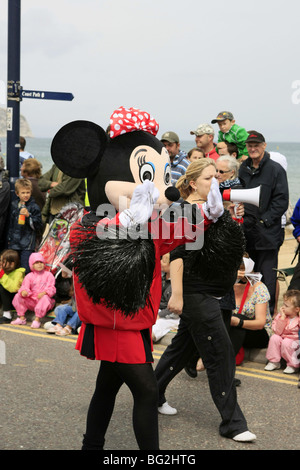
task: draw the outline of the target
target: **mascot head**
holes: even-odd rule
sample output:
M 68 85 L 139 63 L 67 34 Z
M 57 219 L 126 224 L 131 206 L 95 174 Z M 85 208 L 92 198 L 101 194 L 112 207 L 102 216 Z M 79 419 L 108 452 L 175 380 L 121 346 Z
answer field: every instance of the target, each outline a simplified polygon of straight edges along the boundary
M 77 226 L 75 239 L 78 241 L 72 251 L 74 271 L 89 297 L 94 304 L 101 302 L 112 308 L 121 310 L 126 316 L 133 316 L 149 302 L 149 294 L 155 267 L 155 252 L 153 240 L 140 237 L 132 237 L 126 232 L 126 238 L 106 237 L 100 240 L 92 226 L 97 219 L 93 217 L 102 205 L 110 204 L 119 212 L 129 207 L 134 190 L 146 180 L 153 182 L 160 194 L 157 205 L 166 207 L 179 198 L 179 191 L 171 185 L 171 170 L 168 152 L 161 142 L 156 137 L 159 126 L 149 113 L 133 108 L 119 107 L 110 117 L 109 134 L 100 126 L 88 121 L 74 121 L 62 127 L 54 137 L 51 147 L 52 160 L 62 172 L 74 178 L 86 178 L 89 201 L 91 212 L 84 217 L 82 223 Z
M 109 134 L 101 127 L 89 121 L 74 121 L 61 128 L 53 139 L 51 152 L 54 163 L 66 174 L 75 178 L 86 178 L 90 206 L 92 211 L 96 211 L 99 205 L 110 203 L 118 210 L 127 208 L 135 188 L 147 179 L 153 182 L 160 194 L 157 204 L 169 204 L 179 198 L 179 193 L 171 184 L 171 170 L 168 152 L 161 142 L 155 137 L 158 131 L 159 126 L 149 113 L 133 108 L 120 107 L 112 113 L 110 119 Z

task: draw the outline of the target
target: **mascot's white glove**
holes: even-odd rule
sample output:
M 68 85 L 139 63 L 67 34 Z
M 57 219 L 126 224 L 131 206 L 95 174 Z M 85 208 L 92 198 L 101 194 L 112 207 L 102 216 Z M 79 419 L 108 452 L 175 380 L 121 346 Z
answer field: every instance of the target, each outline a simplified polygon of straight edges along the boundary
M 127 228 L 138 224 L 142 224 L 146 223 L 152 214 L 154 205 L 159 197 L 159 190 L 155 187 L 153 182 L 147 180 L 142 184 L 140 185 L 134 190 L 129 209 L 126 209 L 120 213 L 119 220 L 124 227 Z
M 209 195 L 208 193 L 207 201 L 202 206 L 204 212 L 207 218 L 211 220 L 215 223 L 218 219 L 224 213 L 224 209 L 222 197 L 221 193 L 220 193 L 218 181 L 213 177 Z

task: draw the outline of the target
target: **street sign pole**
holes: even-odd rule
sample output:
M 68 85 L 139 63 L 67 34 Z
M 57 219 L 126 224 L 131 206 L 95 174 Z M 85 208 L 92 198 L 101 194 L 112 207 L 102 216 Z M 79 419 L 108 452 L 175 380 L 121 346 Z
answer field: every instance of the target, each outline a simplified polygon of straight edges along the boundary
M 19 175 L 19 156 L 20 112 L 20 101 L 19 97 L 20 79 L 20 27 L 21 25 L 20 0 L 8 0 L 8 53 L 7 86 L 7 168 L 9 172 L 11 191 L 14 196 L 14 184 Z
M 8 47 L 7 90 L 7 127 L 6 131 L 7 137 L 7 167 L 9 174 L 12 200 L 15 196 L 14 187 L 16 181 L 19 177 L 20 121 L 20 103 L 23 98 L 47 100 L 57 100 L 72 101 L 74 97 L 71 93 L 56 92 L 29 90 L 24 90 L 20 85 L 20 47 L 21 25 L 21 0 L 8 0 Z

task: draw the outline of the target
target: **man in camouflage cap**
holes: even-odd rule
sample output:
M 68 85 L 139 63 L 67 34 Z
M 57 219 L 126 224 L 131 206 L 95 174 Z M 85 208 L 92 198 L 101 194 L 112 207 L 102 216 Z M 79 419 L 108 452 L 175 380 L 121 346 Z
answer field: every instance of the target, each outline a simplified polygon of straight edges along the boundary
M 216 150 L 214 142 L 214 130 L 212 126 L 206 123 L 199 125 L 196 130 L 190 131 L 190 135 L 195 135 L 195 140 L 197 147 L 202 149 L 204 151 L 207 158 L 211 158 L 216 161 L 220 157 Z
M 180 149 L 180 143 L 178 135 L 172 131 L 168 131 L 163 134 L 160 140 L 166 148 L 169 154 L 171 164 L 171 168 L 172 184 L 175 186 L 179 178 L 185 173 L 188 166 L 190 162 L 188 161 L 186 152 Z

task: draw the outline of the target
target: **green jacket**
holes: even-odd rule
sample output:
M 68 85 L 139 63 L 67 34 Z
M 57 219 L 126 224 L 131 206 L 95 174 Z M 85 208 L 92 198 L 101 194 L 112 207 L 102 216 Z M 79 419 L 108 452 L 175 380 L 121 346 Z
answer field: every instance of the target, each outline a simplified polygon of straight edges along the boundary
M 14 293 L 18 291 L 21 286 L 22 283 L 25 275 L 25 268 L 18 268 L 8 274 L 4 273 L 2 277 L 0 279 L 0 283 L 4 289 L 12 293 Z
M 38 181 L 38 185 L 41 191 L 47 192 L 47 197 L 46 202 L 42 211 L 43 223 L 47 220 L 49 214 L 55 215 L 67 204 L 73 202 L 77 202 L 84 206 L 86 189 L 84 179 L 79 179 L 70 177 L 60 171 L 54 163 L 49 171 L 42 175 Z M 51 187 L 51 182 L 58 182 L 59 184 L 52 188 Z
M 241 127 L 236 124 L 235 123 L 227 133 L 223 133 L 219 130 L 218 137 L 218 142 L 227 142 L 236 144 L 238 148 L 239 152 L 238 158 L 239 158 L 243 155 L 249 156 L 248 155 L 248 153 L 245 142 L 248 136 L 249 135 L 245 129 Z

